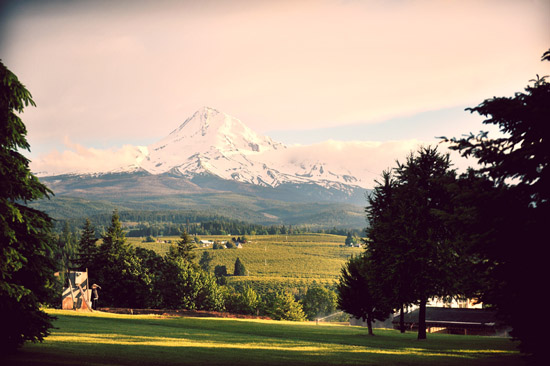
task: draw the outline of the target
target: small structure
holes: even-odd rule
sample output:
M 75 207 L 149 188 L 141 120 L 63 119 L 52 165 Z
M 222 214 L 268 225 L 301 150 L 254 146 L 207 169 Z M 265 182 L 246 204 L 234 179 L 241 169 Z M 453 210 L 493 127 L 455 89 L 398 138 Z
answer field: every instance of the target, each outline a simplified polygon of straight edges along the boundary
M 376 320 L 372 322 L 372 328 L 377 329 L 392 329 L 393 327 L 392 320 L 393 322 L 393 316 L 390 316 L 390 317 L 384 320 L 385 321 Z M 358 326 L 367 327 L 367 323 L 361 318 L 357 318 L 353 316 L 350 316 L 349 320 L 349 324 L 352 326 Z
M 426 307 L 426 327 L 428 333 L 441 333 L 452 334 L 475 335 L 498 336 L 508 337 L 511 329 L 497 320 L 495 311 L 483 309 L 460 308 Z M 406 313 L 404 319 L 406 328 L 410 330 L 418 330 L 419 309 L 417 309 L 409 313 Z M 392 321 L 394 329 L 399 329 L 399 317 L 397 314 Z
M 71 310 L 81 309 L 84 310 L 91 310 L 90 301 L 90 296 L 91 290 L 88 283 L 88 272 L 72 271 L 67 271 L 69 286 L 63 289 L 62 300 L 62 309 Z

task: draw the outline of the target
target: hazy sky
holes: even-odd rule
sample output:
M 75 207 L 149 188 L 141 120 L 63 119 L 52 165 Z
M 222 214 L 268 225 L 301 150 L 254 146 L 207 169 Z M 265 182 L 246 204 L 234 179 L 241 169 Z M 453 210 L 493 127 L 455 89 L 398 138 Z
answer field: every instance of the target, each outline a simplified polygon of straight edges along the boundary
M 550 48 L 550 0 L 372 1 L 260 1 L 256 0 L 220 1 L 211 0 L 191 1 L 44 1 L 3 1 L 0 10 L 0 59 L 14 72 L 33 94 L 37 108 L 29 108 L 23 115 L 34 160 L 60 159 L 65 151 L 118 151 L 125 145 L 147 145 L 165 136 L 202 106 L 209 106 L 237 117 L 254 130 L 288 144 L 319 143 L 326 140 L 383 142 L 402 141 L 407 148 L 412 140 L 429 142 L 442 135 L 454 136 L 482 129 L 481 118 L 463 111 L 491 96 L 509 96 L 522 89 L 536 75 L 550 74 L 549 63 L 540 62 L 541 55 Z

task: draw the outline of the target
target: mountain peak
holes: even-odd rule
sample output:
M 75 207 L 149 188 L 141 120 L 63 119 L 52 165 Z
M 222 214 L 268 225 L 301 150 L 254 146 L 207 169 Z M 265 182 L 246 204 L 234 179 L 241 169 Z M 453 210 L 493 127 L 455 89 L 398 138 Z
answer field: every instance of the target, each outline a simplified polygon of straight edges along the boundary
M 125 164 L 118 169 L 109 171 L 145 171 L 154 175 L 170 172 L 191 179 L 204 175 L 217 177 L 229 181 L 237 181 L 267 187 L 277 187 L 281 185 L 310 184 L 321 186 L 327 189 L 345 192 L 349 192 L 364 183 L 345 167 L 338 163 L 330 165 L 317 158 L 316 150 L 309 150 L 290 148 L 265 136 L 256 133 L 238 119 L 213 108 L 205 106 L 196 111 L 177 128 L 164 138 L 153 144 L 135 151 L 134 164 Z
M 170 135 L 177 134 L 185 128 L 188 134 L 190 129 L 200 127 L 204 127 L 200 129 L 206 129 L 211 124 L 213 120 L 219 119 L 220 115 L 228 116 L 221 113 L 215 109 L 210 107 L 204 106 L 195 112 L 192 116 L 188 118 L 177 128 L 170 133 Z M 191 126 L 194 125 L 194 127 Z
M 150 172 L 156 174 L 184 165 L 189 167 L 190 161 L 197 161 L 198 168 L 208 170 L 203 161 L 213 160 L 228 159 L 238 154 L 242 157 L 255 153 L 284 148 L 283 144 L 272 141 L 269 137 L 258 135 L 238 119 L 210 107 L 202 107 L 166 137 L 148 148 L 150 153 L 146 160 L 143 167 Z

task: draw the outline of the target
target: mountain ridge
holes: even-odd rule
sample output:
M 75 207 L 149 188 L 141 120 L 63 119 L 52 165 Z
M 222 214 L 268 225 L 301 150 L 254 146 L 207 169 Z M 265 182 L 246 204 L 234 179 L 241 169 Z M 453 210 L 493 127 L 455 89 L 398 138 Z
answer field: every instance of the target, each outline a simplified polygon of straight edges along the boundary
M 367 189 L 357 184 L 358 180 L 351 172 L 341 172 L 316 158 L 304 156 L 299 159 L 285 153 L 288 149 L 284 144 L 274 141 L 267 136 L 258 135 L 237 119 L 211 108 L 205 107 L 196 112 L 168 135 L 154 144 L 142 149 L 132 165 L 106 172 L 58 174 L 39 178 L 56 194 L 51 202 L 40 202 L 37 207 L 55 213 L 56 217 L 90 211 L 106 210 L 114 205 L 125 209 L 146 210 L 174 210 L 191 209 L 224 215 L 229 218 L 264 224 L 275 224 L 312 225 L 320 227 L 360 227 L 364 222 L 364 211 Z
M 103 174 L 126 172 L 138 172 L 143 170 L 155 175 L 178 171 L 183 176 L 190 179 L 198 174 L 209 173 L 224 179 L 274 188 L 280 185 L 289 183 L 304 184 L 314 183 L 329 188 L 341 188 L 345 191 L 347 186 L 367 188 L 365 183 L 354 174 L 345 168 L 328 164 L 313 156 L 298 156 L 290 154 L 286 145 L 273 140 L 268 136 L 257 134 L 238 119 L 209 107 L 202 107 L 164 138 L 146 147 L 136 147 L 134 163 L 106 171 L 88 172 L 76 171 L 65 174 L 97 176 Z M 43 172 L 40 176 L 53 176 Z

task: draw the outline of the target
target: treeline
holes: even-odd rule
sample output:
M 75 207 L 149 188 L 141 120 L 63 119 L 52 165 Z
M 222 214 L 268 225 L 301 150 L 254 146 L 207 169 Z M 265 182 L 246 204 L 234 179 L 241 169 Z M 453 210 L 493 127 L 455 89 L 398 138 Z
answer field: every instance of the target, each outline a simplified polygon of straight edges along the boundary
M 60 269 L 88 269 L 91 283 L 96 283 L 101 286 L 99 306 L 106 307 L 154 308 L 223 311 L 243 314 L 268 316 L 274 319 L 297 320 L 304 320 L 330 314 L 336 310 L 336 294 L 334 289 L 321 286 L 309 286 L 297 293 L 290 288 L 277 286 L 259 291 L 255 286 L 229 285 L 226 276 L 246 276 L 245 264 L 237 258 L 231 275 L 225 266 L 217 266 L 213 275 L 210 266 L 214 256 L 209 252 L 203 252 L 201 259 L 195 258 L 195 242 L 184 230 L 179 239 L 164 256 L 158 255 L 154 251 L 132 246 L 127 242 L 118 213 L 115 211 L 111 218 L 111 223 L 102 236 L 102 243 L 98 245 L 95 230 L 90 220 L 86 220 L 75 250 L 66 253 L 62 256 L 65 260 L 59 263 Z
M 192 235 L 285 235 L 305 233 L 324 233 L 338 235 L 346 235 L 351 232 L 356 236 L 362 236 L 361 230 L 356 229 L 346 229 L 333 227 L 329 229 L 313 229 L 306 225 L 295 226 L 291 225 L 264 225 L 229 219 L 218 215 L 211 215 L 194 211 L 122 211 L 118 213 L 127 237 L 147 237 L 178 236 L 184 231 Z M 70 231 L 73 236 L 79 235 L 82 219 L 67 219 L 57 221 L 55 228 L 56 234 L 61 234 L 65 230 Z M 110 214 L 98 214 L 88 218 L 99 234 L 103 235 L 110 224 L 111 218 Z

